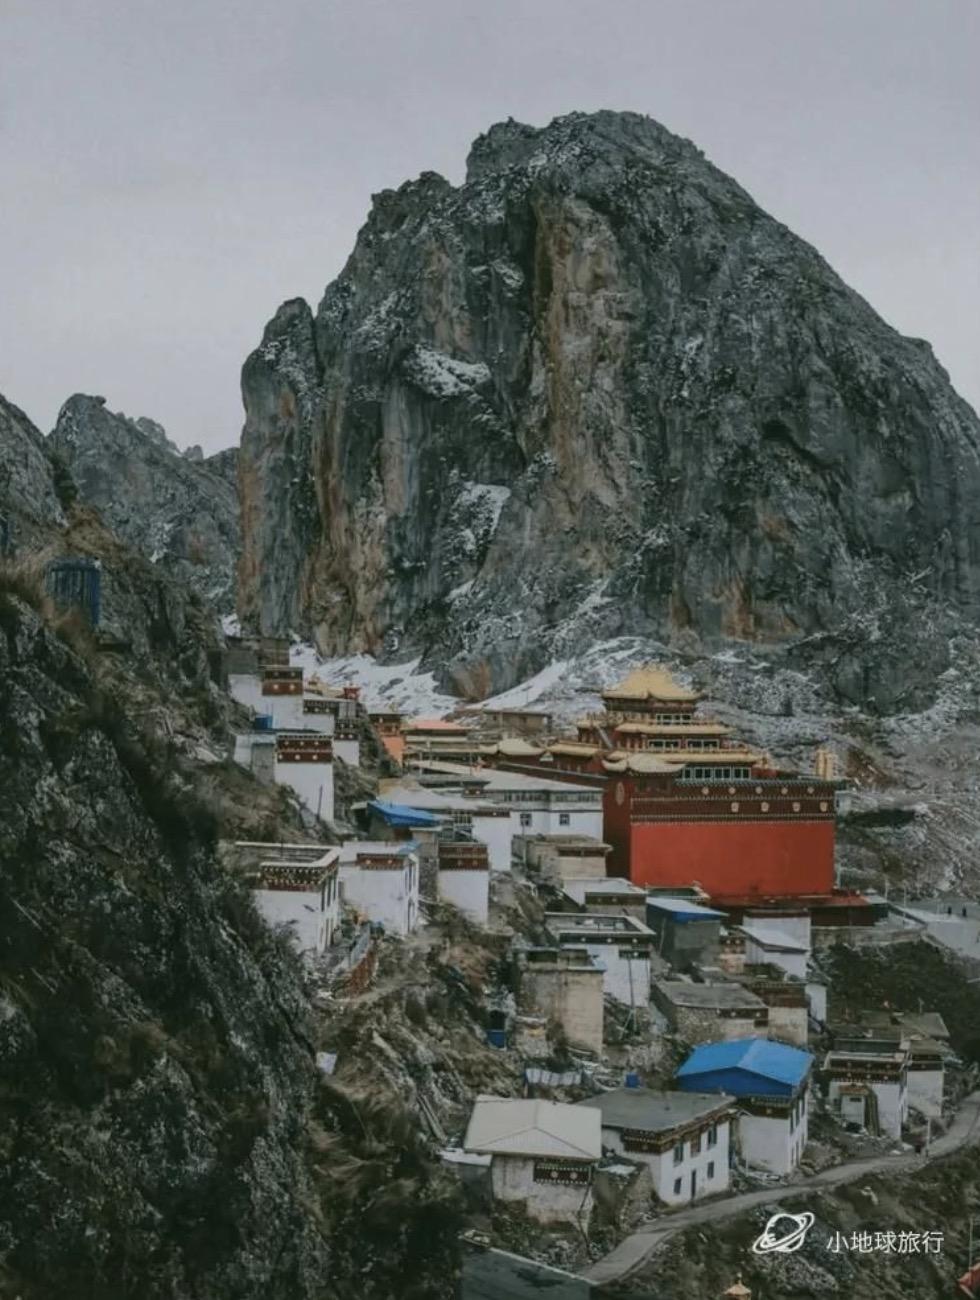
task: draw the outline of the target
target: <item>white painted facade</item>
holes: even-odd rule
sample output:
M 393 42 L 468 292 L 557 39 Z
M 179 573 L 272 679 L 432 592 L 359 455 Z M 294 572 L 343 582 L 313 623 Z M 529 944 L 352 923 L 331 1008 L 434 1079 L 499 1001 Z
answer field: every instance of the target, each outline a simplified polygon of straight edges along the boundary
M 335 866 L 320 875 L 318 882 L 304 885 L 297 883 L 296 876 L 316 872 L 316 868 L 293 869 L 273 860 L 262 867 L 257 883 L 253 885 L 253 898 L 260 913 L 270 925 L 288 927 L 298 950 L 305 959 L 312 960 L 322 955 L 332 941 L 338 925 L 340 893 L 338 874 Z
M 491 1163 L 491 1186 L 494 1199 L 509 1202 L 525 1202 L 527 1215 L 540 1223 L 577 1222 L 583 1229 L 587 1226 L 593 1205 L 593 1195 L 591 1179 L 586 1186 L 555 1183 L 543 1178 L 535 1178 L 535 1168 L 541 1166 L 541 1162 L 531 1156 L 494 1154 Z
M 425 787 L 421 785 L 401 781 L 381 784 L 381 794 L 384 799 L 445 817 L 469 833 L 477 841 L 487 846 L 490 869 L 496 871 L 510 871 L 512 863 L 512 843 L 513 839 L 509 817 L 487 800 L 475 800 L 465 796 L 460 792 L 450 793 Z
M 362 912 L 370 922 L 384 926 L 386 931 L 402 936 L 412 933 L 419 925 L 419 865 L 414 846 L 403 842 L 371 841 L 350 841 L 340 846 L 340 880 L 344 900 Z M 385 859 L 391 865 L 381 866 L 377 864 Z
M 513 831 L 510 818 L 492 814 L 488 815 L 473 811 L 472 816 L 472 836 L 486 845 L 488 849 L 490 869 L 494 871 L 510 871 L 512 866 Z
M 779 968 L 789 975 L 801 979 L 806 978 L 810 954 L 809 944 L 790 933 L 761 923 L 747 920 L 742 929 L 745 939 L 745 964 L 770 964 Z
M 479 791 L 473 797 L 479 801 L 488 801 L 506 808 L 510 814 L 512 834 L 568 834 L 589 836 L 601 841 L 603 828 L 602 791 L 595 787 L 558 781 L 545 777 L 490 768 L 477 768 L 451 762 L 431 761 L 425 765 L 440 774 L 459 776 L 461 787 L 468 782 L 479 783 Z
M 283 762 L 277 760 L 275 766 L 275 784 L 285 785 L 293 790 L 307 809 L 323 820 L 332 820 L 334 816 L 334 798 L 333 765 L 329 762 L 325 763 Z
M 322 697 L 315 695 L 307 695 L 303 697 L 302 710 L 302 720 L 298 725 L 307 730 L 330 736 L 334 735 L 336 727 L 336 717 L 332 710 L 319 711 L 318 706 L 323 702 Z M 317 711 L 310 711 L 316 707 Z
M 273 720 L 273 727 L 277 730 L 313 730 L 317 728 L 309 728 L 303 711 L 303 695 L 284 693 L 264 696 L 262 701 L 263 707 L 258 711 L 271 713 Z
M 806 984 L 806 993 L 809 1005 L 809 1014 L 820 1022 L 825 1024 L 827 1017 L 827 988 L 825 984 L 809 980 Z
M 333 753 L 350 766 L 360 767 L 360 743 L 357 737 L 339 737 L 335 735 L 333 742 Z
M 927 1070 L 910 1068 L 908 1072 L 908 1104 L 927 1117 L 934 1118 L 941 1117 L 944 1085 L 944 1072 L 943 1068 Z
M 738 1119 L 738 1145 L 743 1161 L 750 1166 L 781 1175 L 790 1173 L 797 1168 L 808 1138 L 808 1105 L 809 1092 L 807 1087 L 793 1102 L 787 1113 L 768 1115 L 756 1114 L 740 1108 Z
M 856 1081 L 848 1078 L 831 1078 L 828 1087 L 828 1101 L 833 1108 L 840 1110 L 842 1106 L 842 1096 L 853 1095 L 855 1087 L 861 1087 L 873 1093 L 876 1103 L 879 1130 L 883 1134 L 896 1139 L 901 1139 L 903 1125 L 907 1122 L 909 1101 L 907 1077 L 903 1072 L 902 1079 L 893 1081 L 867 1080 Z M 864 1123 L 868 1124 L 870 1117 L 865 1107 Z
M 471 868 L 447 868 L 440 865 L 438 872 L 438 897 L 455 906 L 476 924 L 486 926 L 489 915 L 489 871 Z
M 253 673 L 237 673 L 228 675 L 228 691 L 232 698 L 240 704 L 260 714 L 270 712 L 264 705 L 262 694 L 262 681 L 260 675 Z
M 729 1185 L 730 1120 L 726 1119 L 718 1122 L 693 1139 L 689 1138 L 676 1144 L 666 1151 L 657 1153 L 627 1149 L 620 1130 L 602 1127 L 603 1147 L 649 1167 L 655 1194 L 667 1205 L 682 1205 L 703 1197 L 726 1191 Z
M 572 914 L 546 913 L 546 924 L 559 943 L 585 948 L 591 959 L 604 970 L 604 993 L 631 1007 L 647 1007 L 650 1000 L 651 976 L 651 955 L 653 951 L 654 935 L 646 926 L 629 916 L 605 916 L 598 914 Z

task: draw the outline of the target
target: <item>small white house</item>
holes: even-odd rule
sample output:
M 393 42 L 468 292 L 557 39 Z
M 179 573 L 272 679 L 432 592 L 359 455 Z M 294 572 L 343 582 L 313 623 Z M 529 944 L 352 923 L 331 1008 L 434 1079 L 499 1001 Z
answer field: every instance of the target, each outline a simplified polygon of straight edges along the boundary
M 925 1116 L 932 1118 L 941 1117 L 944 1087 L 945 1050 L 941 1044 L 933 1040 L 924 1038 L 911 1041 L 908 1069 L 908 1104 Z
M 316 733 L 303 731 L 278 731 L 276 737 L 275 782 L 292 788 L 308 810 L 323 820 L 332 820 L 334 815 L 333 751 L 331 738 Z
M 813 1058 L 806 1050 L 760 1038 L 742 1038 L 697 1046 L 676 1074 L 677 1085 L 685 1091 L 720 1092 L 736 1097 L 738 1110 L 737 1145 L 746 1164 L 780 1175 L 792 1172 L 798 1165 L 808 1138 L 808 1097 Z
M 318 732 L 325 735 L 334 735 L 337 727 L 336 712 L 337 702 L 323 697 L 317 694 L 304 693 L 302 700 L 301 721 L 297 724 L 290 724 L 306 730 Z
M 526 1100 L 481 1096 L 475 1102 L 463 1144 L 466 1151 L 491 1156 L 491 1184 L 494 1200 L 523 1203 L 528 1216 L 542 1223 L 570 1222 L 586 1229 L 593 1205 L 593 1178 L 601 1153 L 601 1127 L 599 1110 L 538 1099 Z
M 274 729 L 305 729 L 303 711 L 303 671 L 301 667 L 276 666 L 263 669 L 261 688 L 261 711 L 272 715 Z
M 458 791 L 452 793 L 431 789 L 413 781 L 381 782 L 381 797 L 395 804 L 402 804 L 443 816 L 455 826 L 469 834 L 487 847 L 489 866 L 493 871 L 510 871 L 512 860 L 512 832 L 508 810 L 488 801 L 471 798 Z
M 809 937 L 804 938 L 791 928 L 783 929 L 775 922 L 746 918 L 739 929 L 745 937 L 745 960 L 747 964 L 770 964 L 801 980 L 806 980 L 810 951 Z
M 823 1067 L 829 1105 L 838 1111 L 845 1122 L 857 1123 L 871 1132 L 899 1139 L 908 1117 L 909 1101 L 908 1071 L 909 1061 L 909 1045 L 906 1040 L 877 1043 L 873 1040 L 843 1044 L 825 1056 Z
M 402 936 L 412 933 L 418 926 L 420 914 L 419 899 L 419 863 L 415 843 L 411 841 L 349 841 L 340 846 L 339 854 L 341 887 L 344 901 L 362 912 L 368 921 L 384 926 L 388 932 Z
M 631 1007 L 646 1008 L 650 1000 L 651 978 L 651 962 L 654 951 L 654 936 L 647 926 L 632 916 L 618 914 L 577 913 L 546 913 L 545 922 L 548 930 L 560 946 L 584 947 L 596 963 L 604 967 L 604 990 L 606 994 Z
M 603 830 L 602 787 L 553 780 L 547 777 L 433 760 L 425 763 L 425 769 L 445 775 L 456 775 L 460 781 L 460 787 L 477 799 L 499 805 L 509 811 L 512 835 L 541 834 L 583 835 L 601 841 Z
M 438 872 L 437 885 L 439 898 L 455 906 L 477 925 L 486 925 L 489 917 L 489 859 L 486 845 L 468 841 L 453 841 L 439 840 L 438 845 Z
M 726 1191 L 729 1185 L 729 1153 L 731 1124 L 734 1114 L 734 1099 L 724 1095 L 674 1091 L 657 1091 L 639 1087 L 614 1089 L 578 1103 L 581 1107 L 597 1107 L 602 1117 L 602 1148 L 648 1165 L 655 1194 L 667 1205 L 678 1205 Z
M 288 927 L 301 954 L 308 960 L 319 958 L 332 943 L 339 923 L 339 906 L 338 849 L 330 848 L 268 844 L 255 847 L 262 850 L 259 865 L 247 874 L 257 908 L 270 925 Z

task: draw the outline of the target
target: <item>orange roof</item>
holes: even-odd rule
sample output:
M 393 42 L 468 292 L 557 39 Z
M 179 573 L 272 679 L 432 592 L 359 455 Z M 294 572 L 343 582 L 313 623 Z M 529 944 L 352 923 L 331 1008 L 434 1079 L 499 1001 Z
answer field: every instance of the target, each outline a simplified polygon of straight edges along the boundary
M 405 745 L 404 737 L 399 736 L 385 735 L 381 737 L 384 747 L 390 756 L 401 765 L 404 757 Z

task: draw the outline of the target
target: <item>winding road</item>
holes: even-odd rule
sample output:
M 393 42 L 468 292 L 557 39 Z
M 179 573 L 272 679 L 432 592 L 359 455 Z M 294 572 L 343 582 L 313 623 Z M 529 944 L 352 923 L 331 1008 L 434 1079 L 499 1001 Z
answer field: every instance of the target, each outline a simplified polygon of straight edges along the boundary
M 975 1091 L 964 1099 L 946 1134 L 932 1142 L 927 1155 L 876 1156 L 829 1168 L 808 1177 L 798 1177 L 777 1186 L 708 1202 L 667 1215 L 653 1227 L 630 1235 L 611 1252 L 581 1274 L 596 1285 L 620 1281 L 637 1271 L 659 1247 L 675 1234 L 691 1226 L 718 1221 L 740 1213 L 756 1206 L 788 1201 L 804 1196 L 813 1189 L 838 1186 L 879 1172 L 904 1172 L 949 1155 L 966 1146 L 980 1141 L 980 1091 Z

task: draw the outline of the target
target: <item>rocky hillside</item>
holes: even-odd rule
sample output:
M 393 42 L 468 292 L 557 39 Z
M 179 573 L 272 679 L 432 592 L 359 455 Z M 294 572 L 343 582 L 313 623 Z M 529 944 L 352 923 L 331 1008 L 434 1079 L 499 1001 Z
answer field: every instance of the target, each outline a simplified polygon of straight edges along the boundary
M 144 418 L 133 420 L 107 409 L 104 398 L 74 395 L 62 407 L 48 446 L 69 469 L 82 501 L 98 510 L 108 527 L 170 575 L 183 581 L 220 612 L 227 613 L 234 608 L 234 574 L 240 545 L 236 452 L 223 452 L 205 459 L 197 446 L 182 454 L 156 422 Z
M 949 662 L 948 635 L 980 602 L 980 425 L 924 342 L 899 336 L 806 244 L 764 212 L 690 143 L 635 114 L 567 116 L 540 130 L 509 121 L 476 140 L 461 188 L 431 173 L 377 197 L 350 259 L 314 312 L 301 300 L 283 305 L 243 370 L 241 615 L 263 631 L 306 630 L 327 654 L 365 650 L 401 658 L 421 654 L 460 692 L 478 695 L 507 686 L 585 643 L 624 633 L 652 636 L 686 650 L 735 642 L 799 646 L 844 699 L 885 712 L 931 699 L 932 683 Z M 902 632 L 901 666 L 890 637 Z
M 327 1254 L 310 1214 L 304 1120 L 314 1077 L 306 1008 L 295 960 L 260 922 L 240 888 L 218 870 L 213 856 L 217 819 L 188 785 L 173 745 L 139 725 L 100 682 L 105 670 L 71 620 L 48 625 L 23 597 L 30 583 L 7 570 L 0 577 L 0 1147 L 0 1296 L 30 1300 L 70 1298 L 233 1296 L 297 1300 L 317 1294 Z
M 64 522 L 64 515 L 56 493 L 53 473 L 42 436 L 23 412 L 0 395 L 0 518 L 5 522 L 5 533 L 10 547 L 21 546 L 31 547 L 41 541 Z

